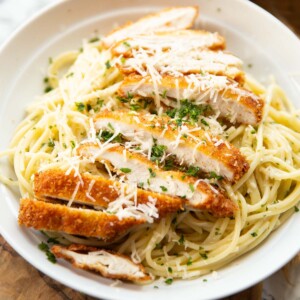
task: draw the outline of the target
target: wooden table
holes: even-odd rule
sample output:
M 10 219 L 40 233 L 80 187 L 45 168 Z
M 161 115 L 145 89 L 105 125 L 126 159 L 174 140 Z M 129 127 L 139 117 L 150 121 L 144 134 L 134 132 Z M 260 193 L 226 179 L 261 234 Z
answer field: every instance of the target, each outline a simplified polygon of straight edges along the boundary
M 86 296 L 67 287 L 50 278 L 37 270 L 28 263 L 14 251 L 4 239 L 0 236 L 0 300 L 26 300 L 28 299 L 33 300 L 37 299 L 42 300 L 70 300 L 92 300 L 92 297 Z M 300 34 L 300 0 L 255 0 L 251 2 L 255 2 L 270 12 L 290 27 L 295 33 Z M 262 289 L 262 283 L 257 285 L 227 299 L 236 300 L 254 300 L 261 299 Z M 299 257 L 296 257 L 291 264 L 299 263 Z

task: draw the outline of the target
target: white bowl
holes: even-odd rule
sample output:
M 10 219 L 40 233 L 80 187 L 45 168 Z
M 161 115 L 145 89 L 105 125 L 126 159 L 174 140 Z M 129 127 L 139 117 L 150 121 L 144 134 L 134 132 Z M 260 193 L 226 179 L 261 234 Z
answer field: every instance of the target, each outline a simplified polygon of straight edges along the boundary
M 200 5 L 200 13 L 199 26 L 218 31 L 226 37 L 228 48 L 244 60 L 246 68 L 249 63 L 253 67 L 247 70 L 263 82 L 272 74 L 299 108 L 299 87 L 297 83 L 300 67 L 300 42 L 292 32 L 276 19 L 269 14 L 250 2 L 239 0 L 155 0 L 146 2 L 141 0 L 124 1 L 118 0 L 103 1 L 99 0 L 73 0 L 60 2 L 44 10 L 20 28 L 2 48 L 0 52 L 0 76 L 1 80 L 0 91 L 1 99 L 0 106 L 1 150 L 6 149 L 15 127 L 24 116 L 24 110 L 27 104 L 33 101 L 35 96 L 42 93 L 42 80 L 47 66 L 48 58 L 56 55 L 63 51 L 79 47 L 83 38 L 94 36 L 95 31 L 106 34 L 117 24 L 132 20 L 155 10 L 176 5 Z M 6 186 L 0 185 L 0 229 L 3 236 L 19 254 L 44 273 L 66 285 L 90 295 L 107 299 L 167 299 L 213 299 L 230 295 L 257 283 L 273 273 L 290 260 L 300 249 L 300 214 L 295 214 L 263 243 L 259 247 L 220 270 L 217 279 L 207 275 L 207 283 L 201 279 L 176 281 L 170 286 L 159 283 L 160 289 L 154 289 L 153 285 L 147 286 L 140 286 L 125 284 L 115 287 L 110 286 L 112 281 L 90 273 L 72 268 L 67 264 L 61 263 L 54 265 L 47 261 L 44 255 L 37 247 L 41 237 L 39 233 L 18 226 L 17 219 L 19 195 L 17 191 L 11 191 Z M 5 172 L 12 172 L 8 165 L 4 165 Z

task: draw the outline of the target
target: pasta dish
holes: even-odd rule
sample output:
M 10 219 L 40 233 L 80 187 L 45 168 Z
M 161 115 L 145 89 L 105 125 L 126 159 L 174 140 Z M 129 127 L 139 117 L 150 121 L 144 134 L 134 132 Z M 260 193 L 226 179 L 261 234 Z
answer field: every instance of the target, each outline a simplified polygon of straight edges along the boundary
M 243 70 L 241 59 L 226 50 L 226 39 L 218 33 L 193 28 L 198 14 L 198 7 L 188 6 L 169 8 L 118 28 L 106 36 L 85 41 L 80 49 L 63 53 L 49 61 L 48 75 L 45 79 L 45 93 L 27 108 L 27 117 L 18 125 L 8 150 L 0 154 L 9 158 L 16 175 L 16 181 L 0 174 L 0 180 L 7 185 L 19 187 L 21 195 L 18 221 L 20 225 L 42 231 L 48 237 L 39 246 L 53 263 L 59 258 L 69 261 L 76 267 L 96 272 L 105 277 L 140 283 L 148 283 L 160 277 L 169 285 L 176 279 L 194 278 L 216 271 L 262 243 L 273 231 L 298 210 L 300 190 L 300 115 L 275 81 L 265 87 Z

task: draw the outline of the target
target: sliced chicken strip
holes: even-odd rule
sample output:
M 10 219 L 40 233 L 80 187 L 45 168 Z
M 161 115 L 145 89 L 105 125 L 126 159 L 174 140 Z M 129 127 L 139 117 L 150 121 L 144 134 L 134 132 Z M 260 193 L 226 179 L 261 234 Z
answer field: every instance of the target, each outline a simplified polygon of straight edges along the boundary
M 117 29 L 107 36 L 102 39 L 102 41 L 107 48 L 113 45 L 114 43 L 137 34 L 143 33 L 147 33 L 147 34 L 159 31 L 174 31 L 189 28 L 193 26 L 196 18 L 198 14 L 198 6 L 184 6 L 182 7 L 178 7 L 168 8 L 157 13 L 152 14 L 142 18 L 137 21 L 133 23 L 130 23 L 122 27 Z
M 114 128 L 115 132 L 120 132 L 125 137 L 130 140 L 135 140 L 151 147 L 145 150 L 151 151 L 153 138 L 157 140 L 157 144 L 166 146 L 166 151 L 175 155 L 179 162 L 183 162 L 188 165 L 193 165 L 199 167 L 206 172 L 214 172 L 232 182 L 237 181 L 248 170 L 249 166 L 245 158 L 236 147 L 223 140 L 219 137 L 213 136 L 206 131 L 189 125 L 178 126 L 175 121 L 168 117 L 164 117 L 148 114 L 131 114 L 127 111 L 109 111 L 105 110 L 95 116 L 94 121 L 96 130 L 106 129 Z
M 153 280 L 153 277 L 147 274 L 142 264 L 136 264 L 128 257 L 124 255 L 110 251 L 88 246 L 75 244 L 68 246 L 64 246 L 56 245 L 51 248 L 51 251 L 57 258 L 61 258 L 71 262 L 73 266 L 82 269 L 96 272 L 107 278 L 118 279 L 128 281 L 130 281 L 141 284 L 148 283 Z
M 154 163 L 141 154 L 130 152 L 122 146 L 118 146 L 110 148 L 104 151 L 96 144 L 84 144 L 77 149 L 79 154 L 91 160 L 91 162 L 98 161 L 106 161 L 111 164 L 116 172 L 123 173 L 129 183 L 141 186 L 145 189 L 160 193 L 182 197 L 186 200 L 186 208 L 193 210 L 206 210 L 219 217 L 223 217 L 232 216 L 237 208 L 237 206 L 219 190 L 205 180 L 188 176 L 184 173 L 176 171 L 165 171 L 160 168 Z
M 180 51 L 169 51 L 156 53 L 152 55 L 143 50 L 140 51 L 135 51 L 133 57 L 129 58 L 123 63 L 118 64 L 118 67 L 123 74 L 127 75 L 131 73 L 137 73 L 144 76 L 150 73 L 153 67 L 159 74 L 168 74 L 174 76 L 181 76 L 184 74 L 196 73 L 197 74 L 201 73 L 203 74 L 207 73 L 217 75 L 224 75 L 243 84 L 244 80 L 244 73 L 241 69 L 242 62 L 236 57 L 228 53 L 225 53 L 221 51 L 211 51 L 207 50 L 201 51 L 192 51 L 187 54 L 186 51 L 178 50 Z
M 21 199 L 18 220 L 19 224 L 27 227 L 31 227 L 37 230 L 56 231 L 64 232 L 70 234 L 88 237 L 95 237 L 110 241 L 125 233 L 130 229 L 138 225 L 145 223 L 146 219 L 137 219 L 132 217 L 120 219 L 115 215 L 88 209 L 71 208 L 60 204 L 56 204 L 24 198 L 26 199 Z
M 191 74 L 183 77 L 175 77 L 167 75 L 161 77 L 154 81 L 150 76 L 143 77 L 139 75 L 134 75 L 126 77 L 119 89 L 119 95 L 124 96 L 130 94 L 153 98 L 160 97 L 160 101 L 165 102 L 170 106 L 172 103 L 166 98 L 183 99 L 188 99 L 196 104 L 209 104 L 216 113 L 226 118 L 232 123 L 236 122 L 245 124 L 256 125 L 261 121 L 264 104 L 263 100 L 251 92 L 227 79 L 225 76 L 219 76 L 209 75 Z M 177 105 L 174 101 L 173 105 Z
M 193 50 L 211 49 L 212 50 L 221 50 L 225 49 L 225 39 L 216 32 L 214 33 L 202 30 L 180 30 L 172 32 L 158 32 L 154 34 L 150 34 L 138 35 L 134 37 L 123 40 L 117 44 L 112 48 L 112 53 L 115 55 L 122 55 L 126 57 L 132 56 L 132 50 L 142 49 L 146 50 L 153 54 L 157 51 L 168 51 L 177 51 L 180 49 L 185 50 L 187 53 Z
M 58 169 L 51 169 L 35 174 L 34 179 L 34 189 L 35 197 L 40 199 L 51 198 L 69 201 L 73 198 L 75 199 L 71 202 L 93 206 L 100 206 L 107 209 L 108 204 L 116 200 L 123 191 L 126 195 L 126 190 L 131 189 L 125 184 L 99 176 L 92 175 L 88 173 L 81 173 L 79 178 L 74 176 L 74 172 L 67 174 L 63 170 L 56 168 Z M 177 197 L 172 197 L 164 194 L 156 193 L 138 188 L 136 191 L 137 197 L 136 195 L 137 204 L 147 204 L 151 198 L 156 200 L 155 204 L 160 218 L 169 213 L 173 213 L 183 209 L 183 200 Z

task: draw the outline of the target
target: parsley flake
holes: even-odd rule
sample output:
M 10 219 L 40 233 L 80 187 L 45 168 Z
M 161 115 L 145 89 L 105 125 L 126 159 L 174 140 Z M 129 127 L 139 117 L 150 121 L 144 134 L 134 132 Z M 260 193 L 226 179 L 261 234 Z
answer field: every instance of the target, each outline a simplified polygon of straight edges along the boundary
M 130 173 L 131 171 L 131 169 L 129 168 L 120 168 L 120 170 L 124 173 Z
M 169 190 L 164 186 L 160 186 L 160 187 L 163 192 L 167 192 Z
M 171 285 L 173 283 L 173 279 L 171 278 L 167 278 L 165 281 L 165 282 L 167 285 Z
M 194 185 L 190 183 L 189 186 L 189 187 L 192 192 L 196 192 L 195 191 Z
M 106 69 L 110 69 L 111 67 L 110 61 L 108 59 L 105 63 Z
M 209 179 L 214 179 L 221 180 L 224 178 L 222 176 L 218 175 L 214 172 L 210 172 Z
M 178 241 L 179 244 L 182 245 L 184 244 L 185 240 L 184 236 L 185 235 L 181 234 L 180 239 Z
M 192 264 L 192 257 L 189 257 L 188 261 L 187 262 L 187 266 L 193 265 Z
M 148 169 L 150 173 L 150 177 L 152 178 L 156 177 L 156 173 L 151 169 L 153 168 L 148 168 Z

